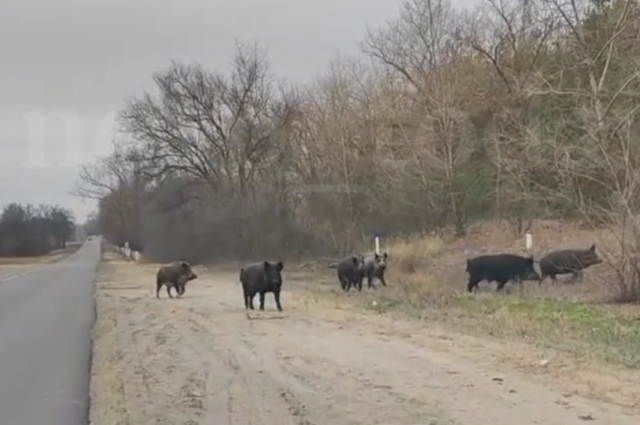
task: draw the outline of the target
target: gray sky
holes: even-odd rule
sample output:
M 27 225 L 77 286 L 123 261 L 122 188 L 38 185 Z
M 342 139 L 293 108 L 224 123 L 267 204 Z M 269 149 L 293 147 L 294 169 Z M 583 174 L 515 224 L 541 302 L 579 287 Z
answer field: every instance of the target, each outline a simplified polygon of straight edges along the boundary
M 257 41 L 269 50 L 269 60 L 276 73 L 289 79 L 307 81 L 323 70 L 338 51 L 352 53 L 357 51 L 356 42 L 363 38 L 367 26 L 378 26 L 397 15 L 400 0 L 115 0 L 99 2 L 87 0 L 2 0 L 0 19 L 0 145 L 0 206 L 9 202 L 56 203 L 73 209 L 81 220 L 94 206 L 90 203 L 84 204 L 69 194 L 77 176 L 77 163 L 90 161 L 99 152 L 108 152 L 114 115 L 126 96 L 138 93 L 145 87 L 150 87 L 152 72 L 167 67 L 170 59 L 188 62 L 197 61 L 208 67 L 224 71 L 234 52 L 236 38 L 244 42 Z M 38 117 L 57 110 L 61 118 L 38 126 Z M 67 128 L 80 128 L 74 135 L 65 135 L 63 119 L 70 123 Z M 38 162 L 39 152 L 44 152 L 44 162 Z M 40 133 L 43 149 L 38 149 Z

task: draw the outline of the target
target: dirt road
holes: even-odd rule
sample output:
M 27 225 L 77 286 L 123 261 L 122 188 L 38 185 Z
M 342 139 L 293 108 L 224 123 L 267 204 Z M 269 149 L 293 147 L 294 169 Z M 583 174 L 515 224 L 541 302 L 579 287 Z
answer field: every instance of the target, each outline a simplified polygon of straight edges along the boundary
M 321 303 L 310 303 L 296 291 L 283 293 L 284 314 L 275 311 L 272 297 L 267 295 L 267 312 L 253 312 L 251 321 L 245 313 L 236 273 L 201 274 L 201 278 L 189 284 L 184 299 L 155 299 L 153 284 L 154 267 L 110 261 L 103 264 L 99 273 L 97 294 L 98 320 L 94 333 L 94 363 L 92 375 L 92 423 L 99 425 L 187 424 L 192 425 L 286 425 L 361 425 L 465 424 L 470 425 L 518 424 L 567 425 L 581 423 L 626 425 L 637 424 L 639 418 L 625 415 L 616 407 L 563 395 L 558 391 L 531 382 L 525 375 L 493 371 L 485 364 L 474 362 L 483 354 L 442 348 L 455 344 L 450 341 L 415 342 L 409 335 L 400 336 L 385 332 L 366 317 L 338 310 Z

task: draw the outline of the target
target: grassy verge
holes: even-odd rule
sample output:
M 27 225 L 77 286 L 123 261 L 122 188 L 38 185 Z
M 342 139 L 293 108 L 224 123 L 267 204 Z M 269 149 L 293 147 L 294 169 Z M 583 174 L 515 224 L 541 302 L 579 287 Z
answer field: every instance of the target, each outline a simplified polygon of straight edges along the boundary
M 486 229 L 481 235 L 460 240 L 444 240 L 438 236 L 392 242 L 385 246 L 389 254 L 388 287 L 360 293 L 345 294 L 338 290 L 335 272 L 313 270 L 320 284 L 306 286 L 317 296 L 335 300 L 375 313 L 439 324 L 451 329 L 471 335 L 526 343 L 540 348 L 559 350 L 580 359 L 640 370 L 640 306 L 623 306 L 602 303 L 602 279 L 595 276 L 600 272 L 590 268 L 583 283 L 551 285 L 549 281 L 540 287 L 534 282 L 526 283 L 524 289 L 508 286 L 503 294 L 495 293 L 495 284 L 475 294 L 466 294 L 465 258 L 488 252 L 509 252 L 518 253 L 521 241 L 504 237 L 504 231 L 495 236 L 487 235 Z M 554 249 L 558 246 L 588 246 L 596 236 L 587 232 L 562 232 L 552 228 L 540 250 Z M 553 241 L 555 235 L 562 235 L 563 241 Z M 487 246 L 486 240 L 497 242 L 496 246 Z M 540 251 L 533 255 L 540 259 Z
M 452 296 L 440 302 L 406 303 L 380 290 L 378 294 L 365 296 L 374 300 L 359 300 L 361 306 L 379 313 L 399 314 L 405 317 L 446 324 L 458 330 L 478 336 L 487 336 L 530 343 L 541 348 L 552 348 L 567 352 L 578 358 L 616 364 L 631 368 L 640 369 L 640 322 L 638 317 L 618 311 L 613 307 L 600 306 L 578 301 L 514 295 L 500 296 L 485 294 L 478 296 Z
M 540 348 L 561 350 L 579 359 L 613 364 L 640 370 L 640 312 L 626 311 L 615 306 L 604 306 L 587 302 L 516 294 L 502 295 L 487 293 L 476 295 L 459 294 L 429 298 L 400 294 L 389 287 L 359 294 L 353 293 L 348 296 L 322 286 L 310 289 L 318 298 L 333 301 L 340 299 L 339 304 L 401 319 L 417 320 L 443 325 L 453 330 L 471 335 L 528 343 Z

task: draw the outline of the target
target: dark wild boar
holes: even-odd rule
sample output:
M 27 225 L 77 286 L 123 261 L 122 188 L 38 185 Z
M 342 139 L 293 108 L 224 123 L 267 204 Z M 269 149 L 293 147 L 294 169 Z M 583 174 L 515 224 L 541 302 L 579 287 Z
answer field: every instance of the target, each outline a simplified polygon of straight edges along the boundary
M 275 301 L 278 311 L 283 311 L 280 301 L 280 296 L 282 284 L 282 277 L 281 272 L 283 269 L 283 262 L 281 261 L 275 264 L 265 261 L 257 263 L 250 264 L 242 268 L 240 272 L 240 282 L 242 283 L 244 303 L 246 309 L 254 310 L 253 299 L 257 293 L 260 297 L 260 310 L 264 310 L 265 293 L 273 293 Z
M 533 257 L 526 257 L 510 254 L 496 254 L 492 255 L 483 255 L 471 259 L 467 259 L 466 266 L 466 271 L 469 275 L 468 285 L 467 286 L 468 292 L 472 292 L 483 279 L 489 282 L 496 281 L 498 284 L 497 291 L 501 291 L 508 281 L 515 281 L 521 283 L 526 280 L 539 280 L 539 276 L 534 267 L 534 262 Z
M 364 276 L 364 257 L 360 255 L 356 255 L 333 264 L 329 265 L 329 268 L 336 269 L 339 282 L 342 288 L 346 293 L 350 290 L 352 286 L 356 288 L 360 291 L 362 290 L 362 283 Z
M 165 285 L 169 297 L 173 298 L 170 289 L 174 288 L 178 296 L 182 296 L 184 293 L 186 285 L 188 281 L 196 279 L 197 275 L 193 272 L 192 267 L 187 261 L 176 261 L 170 264 L 160 267 L 156 276 L 156 297 L 159 298 L 159 292 L 163 285 Z
M 382 255 L 376 254 L 372 256 L 366 257 L 364 261 L 364 276 L 367 278 L 368 288 L 372 288 L 374 278 L 377 278 L 384 285 L 382 286 L 387 286 L 385 281 L 384 276 L 387 266 L 388 255 L 385 251 Z
M 587 249 L 571 249 L 554 251 L 548 254 L 540 260 L 541 278 L 540 276 L 539 285 L 548 275 L 554 283 L 556 280 L 556 275 L 567 274 L 572 274 L 573 279 L 579 278 L 581 282 L 583 278 L 583 270 L 593 265 L 603 262 L 598 256 L 596 252 L 596 244 Z

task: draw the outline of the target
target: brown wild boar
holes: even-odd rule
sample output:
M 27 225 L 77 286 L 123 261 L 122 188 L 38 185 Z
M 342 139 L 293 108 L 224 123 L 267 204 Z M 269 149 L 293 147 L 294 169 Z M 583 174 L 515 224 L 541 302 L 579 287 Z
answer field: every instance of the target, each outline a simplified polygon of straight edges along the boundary
M 193 272 L 192 267 L 187 261 L 176 261 L 170 264 L 162 266 L 158 271 L 156 277 L 156 297 L 159 298 L 159 292 L 163 285 L 165 285 L 169 297 L 173 298 L 170 289 L 174 288 L 179 297 L 184 294 L 186 285 L 188 281 L 196 279 L 197 275 Z
M 372 289 L 373 285 L 373 281 L 376 277 L 381 282 L 383 286 L 387 286 L 385 281 L 384 276 L 387 266 L 388 255 L 385 251 L 382 255 L 376 254 L 372 256 L 365 257 L 364 261 L 363 270 L 364 277 L 368 278 L 367 279 L 367 287 Z
M 596 246 L 594 243 L 589 249 L 570 249 L 554 251 L 542 258 L 539 263 L 541 271 L 539 285 L 548 275 L 554 283 L 556 280 L 556 275 L 565 274 L 572 274 L 574 279 L 579 278 L 580 282 L 583 278 L 583 270 L 593 265 L 602 263 L 596 252 Z

